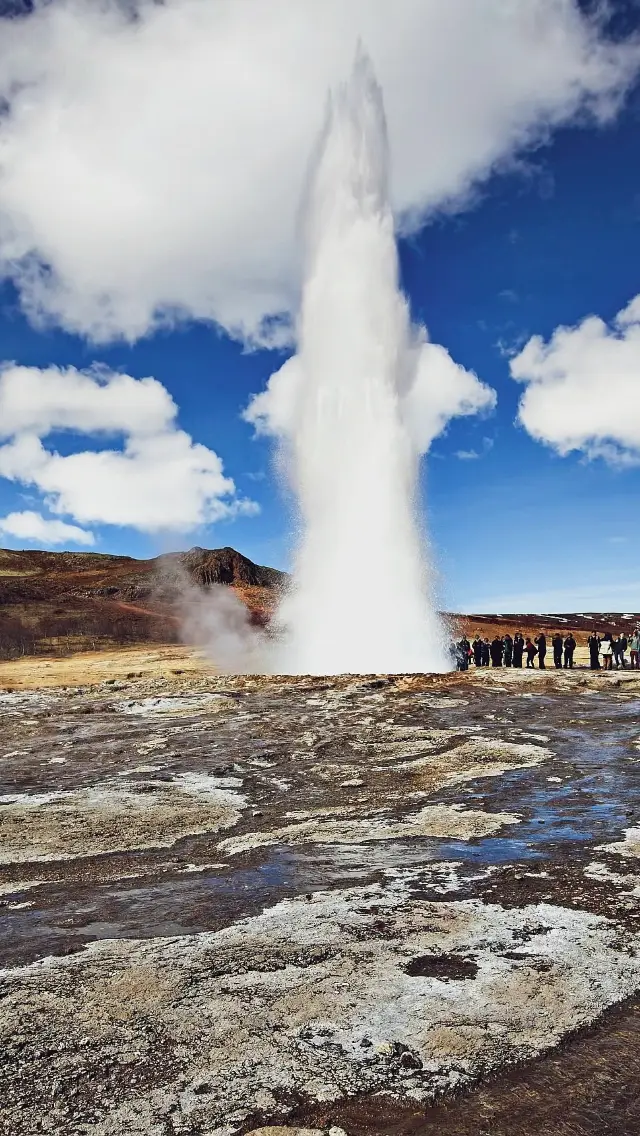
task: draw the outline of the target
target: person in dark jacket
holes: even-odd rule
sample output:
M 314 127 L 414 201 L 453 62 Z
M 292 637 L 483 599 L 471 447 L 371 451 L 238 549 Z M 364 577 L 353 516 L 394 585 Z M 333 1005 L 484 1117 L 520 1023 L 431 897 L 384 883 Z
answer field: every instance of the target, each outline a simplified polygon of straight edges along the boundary
M 627 662 L 626 664 L 625 653 L 628 647 L 628 640 L 626 636 L 623 631 L 620 637 L 620 658 L 623 668 L 626 668 Z
M 611 643 L 613 654 L 613 658 L 617 670 L 620 666 L 620 639 L 618 635 L 614 633 L 611 638 Z
M 545 669 L 545 659 L 547 650 L 546 637 L 544 633 L 540 633 L 535 639 L 535 643 L 538 649 L 539 669 Z
M 593 670 L 601 669 L 601 667 L 599 655 L 601 642 L 599 637 L 594 631 L 588 639 L 588 644 L 590 656 L 590 668 Z
M 526 664 L 527 668 L 533 668 L 533 661 L 538 649 L 529 637 L 526 637 L 525 650 L 527 657 L 527 662 Z
M 487 667 L 489 666 L 490 660 L 490 646 L 488 638 L 485 637 L 482 643 L 482 648 L 481 665 Z
M 469 663 L 471 654 L 471 649 L 470 644 L 466 636 L 463 636 L 457 645 L 458 663 L 458 669 L 462 671 L 467 671 L 469 667 Z
M 574 660 L 573 658 L 576 646 L 576 641 L 571 632 L 570 631 L 564 642 L 564 668 L 573 668 L 574 664 Z
M 519 630 L 514 637 L 513 644 L 513 668 L 522 668 L 523 662 L 523 655 L 525 644 L 524 638 Z
M 477 634 L 472 645 L 474 661 L 476 667 L 480 667 L 482 664 L 482 639 Z
M 504 637 L 504 663 L 505 667 L 511 667 L 513 662 L 513 638 L 507 633 Z
M 496 636 L 492 642 L 490 649 L 492 665 L 494 667 L 501 667 L 503 662 L 504 645 L 501 637 Z
M 556 668 L 561 669 L 563 660 L 563 637 L 561 633 L 556 632 L 552 639 L 552 643 L 554 659 L 554 664 Z

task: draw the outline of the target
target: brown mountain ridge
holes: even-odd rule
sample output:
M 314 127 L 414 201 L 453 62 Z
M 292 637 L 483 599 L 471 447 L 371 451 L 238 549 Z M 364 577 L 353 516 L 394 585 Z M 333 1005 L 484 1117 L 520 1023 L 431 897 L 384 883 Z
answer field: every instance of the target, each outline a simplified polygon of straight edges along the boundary
M 98 553 L 0 550 L 0 659 L 26 654 L 55 654 L 112 647 L 120 644 L 179 641 L 179 625 L 174 609 L 181 579 L 204 588 L 215 585 L 230 585 L 247 606 L 253 623 L 267 623 L 287 575 L 273 568 L 258 565 L 232 548 L 210 549 L 195 547 L 186 552 L 165 554 L 148 560 Z
M 196 548 L 140 561 L 131 557 L 88 552 L 13 551 L 0 548 L 0 658 L 12 658 L 22 655 L 56 655 L 85 650 L 101 650 L 129 644 L 159 643 L 170 644 L 180 641 L 180 623 L 175 610 L 181 581 L 206 589 L 217 584 L 230 587 L 247 606 L 252 623 L 266 626 L 288 577 L 284 572 L 257 564 L 231 547 L 212 549 Z M 525 634 L 572 630 L 581 646 L 592 630 L 630 632 L 640 621 L 639 613 L 580 613 L 535 615 L 519 613 L 507 614 L 445 615 L 453 636 L 465 632 L 471 639 L 477 632 L 489 638 L 519 628 Z

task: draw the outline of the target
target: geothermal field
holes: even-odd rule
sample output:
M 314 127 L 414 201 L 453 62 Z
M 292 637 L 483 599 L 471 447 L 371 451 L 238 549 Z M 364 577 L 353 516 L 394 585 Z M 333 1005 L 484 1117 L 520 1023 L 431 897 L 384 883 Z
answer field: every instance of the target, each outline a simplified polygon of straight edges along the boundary
M 369 62 L 359 53 L 351 80 L 330 103 L 304 206 L 305 262 L 294 354 L 245 413 L 257 428 L 278 438 L 279 465 L 298 503 L 298 537 L 292 577 L 255 565 L 229 548 L 164 557 L 165 578 L 150 586 L 151 563 L 90 555 L 3 554 L 2 603 L 17 614 L 3 624 L 3 651 L 22 657 L 0 664 L 0 1131 L 8 1136 L 242 1136 L 401 1136 L 436 1133 L 452 1136 L 636 1136 L 640 1130 L 640 671 L 589 671 L 582 665 L 588 624 L 554 623 L 579 634 L 576 670 L 481 669 L 451 674 L 448 629 L 435 607 L 430 559 L 418 519 L 418 461 L 442 425 L 431 380 L 433 360 L 425 329 L 413 326 L 399 285 L 382 99 Z M 165 643 L 122 644 L 136 622 L 162 619 L 169 560 L 177 605 L 172 632 L 209 653 Z M 56 657 L 74 630 L 90 652 Z M 121 646 L 104 652 L 105 626 Z
M 6 663 L 0 671 L 2 732 L 0 817 L 2 1133 L 234 1135 L 276 1125 L 359 1136 L 404 1133 L 637 1133 L 639 1125 L 640 956 L 638 952 L 640 680 L 636 673 L 477 671 L 470 674 L 318 678 L 218 677 L 181 648 L 143 649 L 57 663 Z

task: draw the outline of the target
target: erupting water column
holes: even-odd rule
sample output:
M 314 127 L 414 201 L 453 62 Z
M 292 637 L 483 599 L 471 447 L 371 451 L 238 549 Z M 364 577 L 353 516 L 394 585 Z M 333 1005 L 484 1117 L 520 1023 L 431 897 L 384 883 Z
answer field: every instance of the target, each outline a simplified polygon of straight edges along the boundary
M 419 350 L 405 299 L 399 289 L 397 251 L 388 193 L 388 149 L 382 96 L 368 59 L 359 52 L 351 79 L 331 102 L 311 178 L 306 206 L 306 260 L 296 356 L 287 364 L 293 404 L 288 454 L 301 514 L 301 538 L 295 565 L 293 589 L 282 604 L 278 619 L 284 635 L 275 669 L 285 672 L 324 674 L 441 671 L 449 669 L 440 622 L 432 599 L 428 567 L 417 521 L 417 480 L 419 457 L 403 416 L 403 397 L 413 380 Z

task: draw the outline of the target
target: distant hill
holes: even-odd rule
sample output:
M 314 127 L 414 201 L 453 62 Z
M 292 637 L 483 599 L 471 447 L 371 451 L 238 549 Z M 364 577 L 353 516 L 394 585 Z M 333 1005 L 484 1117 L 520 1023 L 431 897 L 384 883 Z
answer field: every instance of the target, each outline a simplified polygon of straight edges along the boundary
M 39 654 L 56 654 L 113 647 L 122 644 L 179 641 L 180 624 L 175 610 L 182 580 L 205 590 L 215 585 L 229 586 L 246 605 L 252 623 L 267 625 L 288 578 L 285 573 L 255 563 L 231 547 L 211 550 L 195 547 L 185 552 L 169 554 L 146 560 L 97 553 L 0 550 L 0 658 Z M 628 632 L 640 623 L 640 613 L 583 613 L 533 615 L 524 613 L 461 615 L 444 613 L 452 637 L 465 631 L 471 639 L 478 631 L 484 638 L 520 629 L 526 634 L 573 630 L 579 643 L 584 644 L 591 630 Z
M 456 631 L 465 632 L 471 640 L 477 632 L 483 637 L 491 638 L 520 630 L 525 636 L 544 632 L 548 639 L 556 630 L 565 634 L 572 631 L 579 645 L 585 645 L 588 637 L 595 630 L 598 634 L 609 633 L 624 633 L 628 636 L 640 623 L 640 612 L 617 613 L 613 612 L 588 612 L 584 613 L 546 613 L 542 614 L 518 613 L 451 615 L 447 618 Z
M 253 622 L 266 624 L 287 576 L 275 569 L 259 565 L 230 547 L 212 550 L 195 547 L 186 552 L 165 555 L 146 560 L 96 553 L 0 550 L 0 657 L 14 657 L 21 654 L 43 654 L 112 647 L 117 644 L 154 641 L 169 643 L 179 639 L 179 625 L 173 608 L 181 579 L 204 588 L 215 585 L 229 585 L 246 604 Z

